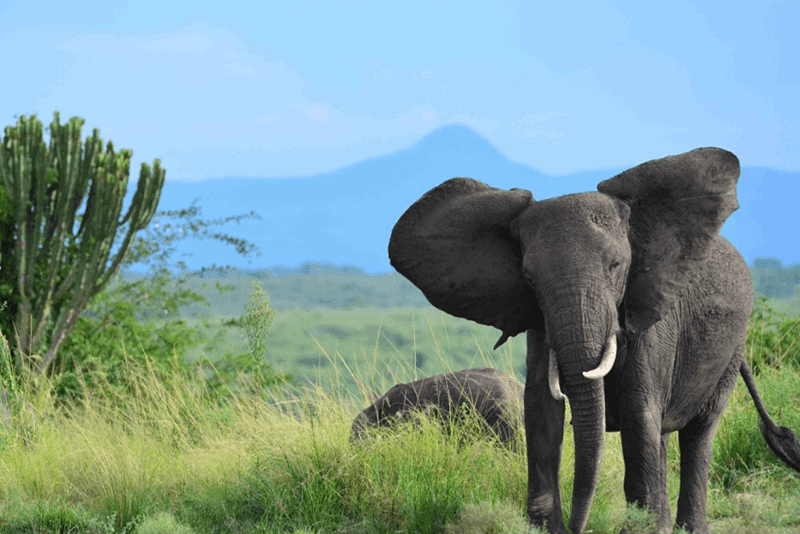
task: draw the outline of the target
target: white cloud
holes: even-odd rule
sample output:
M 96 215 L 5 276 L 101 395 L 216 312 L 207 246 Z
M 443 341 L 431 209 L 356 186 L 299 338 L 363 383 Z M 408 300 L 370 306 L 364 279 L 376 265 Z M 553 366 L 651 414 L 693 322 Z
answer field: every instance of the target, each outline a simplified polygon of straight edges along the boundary
M 65 39 L 56 43 L 57 49 L 76 54 L 82 53 L 94 54 L 112 51 L 119 51 L 133 48 L 151 52 L 189 54 L 201 54 L 218 47 L 221 36 L 218 31 L 215 39 L 214 31 L 205 24 L 199 24 L 167 33 L 151 35 L 116 36 L 111 34 L 86 34 Z
M 306 116 L 313 121 L 321 123 L 326 121 L 330 115 L 330 109 L 324 104 L 312 104 L 306 108 Z
M 203 24 L 196 26 L 173 33 L 164 35 L 159 35 L 137 40 L 139 41 L 136 46 L 145 50 L 156 52 L 185 53 L 194 54 L 204 53 L 214 48 L 216 44 L 212 35 L 208 32 L 208 28 Z
M 426 110 L 421 113 L 421 117 L 424 122 L 432 122 L 436 121 L 437 117 L 435 113 L 431 111 L 427 110 Z
M 224 63 L 222 66 L 223 70 L 234 74 L 238 74 L 248 76 L 254 76 L 257 72 L 255 68 L 251 65 L 246 64 L 242 62 L 232 62 L 230 63 Z
M 220 84 L 216 76 L 221 72 L 237 75 L 260 76 L 271 85 L 285 85 L 292 92 L 303 90 L 303 84 L 294 70 L 279 62 L 271 62 L 249 51 L 244 41 L 228 30 L 214 28 L 205 23 L 199 23 L 191 26 L 162 34 L 146 35 L 114 35 L 106 34 L 84 35 L 69 38 L 56 42 L 55 47 L 72 55 L 73 74 L 84 74 L 76 71 L 82 69 L 89 75 L 98 72 L 104 75 L 92 78 L 101 83 L 109 75 L 120 74 L 145 84 L 160 83 L 154 71 L 160 68 L 171 74 L 179 74 L 185 83 L 205 79 L 205 86 Z

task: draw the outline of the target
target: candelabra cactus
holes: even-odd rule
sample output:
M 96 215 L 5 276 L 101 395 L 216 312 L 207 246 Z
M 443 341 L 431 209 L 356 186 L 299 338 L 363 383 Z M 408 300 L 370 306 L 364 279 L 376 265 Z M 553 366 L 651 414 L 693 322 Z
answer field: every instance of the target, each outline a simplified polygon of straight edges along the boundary
M 136 191 L 127 212 L 121 217 L 128 181 L 132 151 L 124 149 L 116 152 L 111 141 L 104 147 L 97 128 L 82 144 L 80 132 L 85 120 L 75 116 L 62 126 L 57 111 L 50 126 L 50 146 L 45 146 L 42 123 L 34 116 L 21 116 L 15 126 L 6 127 L 0 153 L 0 225 L 4 229 L 3 247 L 0 251 L 0 289 L 5 288 L 4 294 L 13 323 L 13 331 L 5 332 L 14 342 L 18 354 L 39 354 L 37 372 L 44 372 L 55 358 L 57 349 L 93 296 L 105 287 L 118 268 L 136 233 L 149 223 L 157 206 L 166 173 L 157 158 L 151 166 L 142 164 Z

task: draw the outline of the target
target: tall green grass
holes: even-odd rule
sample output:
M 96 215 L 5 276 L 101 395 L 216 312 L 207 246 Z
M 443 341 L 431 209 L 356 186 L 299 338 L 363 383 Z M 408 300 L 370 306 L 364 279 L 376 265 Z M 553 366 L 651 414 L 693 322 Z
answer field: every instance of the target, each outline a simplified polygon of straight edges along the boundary
M 445 431 L 434 421 L 423 419 L 422 426 L 401 426 L 395 433 L 380 432 L 357 445 L 350 442 L 350 424 L 365 402 L 360 394 L 329 392 L 316 385 L 276 390 L 271 397 L 241 395 L 221 400 L 204 389 L 204 381 L 179 372 L 165 381 L 161 372 L 131 361 L 126 369 L 129 388 L 113 397 L 85 392 L 83 404 L 62 408 L 45 381 L 10 414 L 2 429 L 4 446 L 0 450 L 0 532 L 132 532 L 177 524 L 190 532 L 281 532 L 305 529 L 311 532 L 440 532 L 456 519 L 465 506 L 494 506 L 516 510 L 516 519 L 524 519 L 525 461 L 521 442 L 515 447 L 501 447 L 478 431 L 481 422 L 473 420 Z M 620 458 L 607 453 L 608 481 L 598 500 L 619 502 Z M 563 469 L 572 470 L 571 437 L 568 432 Z M 609 515 L 596 514 L 596 527 L 609 522 Z M 571 482 L 565 479 L 564 492 L 571 492 Z
M 447 358 L 452 351 L 461 352 L 468 336 L 448 319 L 432 314 L 409 332 L 391 329 L 413 342 L 400 346 L 382 345 L 379 319 L 372 342 L 355 354 L 321 336 L 316 337 L 317 354 L 328 362 L 324 376 L 256 394 L 240 389 L 224 398 L 209 389 L 205 376 L 182 373 L 167 375 L 147 365 L 130 361 L 125 368 L 127 388 L 96 394 L 87 388 L 79 405 L 61 405 L 46 379 L 21 384 L 23 391 L 0 410 L 0 533 L 223 533 L 363 533 L 428 532 L 500 533 L 525 531 L 526 467 L 523 446 L 503 447 L 478 430 L 477 420 L 445 429 L 424 418 L 420 426 L 402 425 L 393 432 L 378 431 L 369 439 L 353 444 L 349 436 L 353 417 L 368 403 L 368 392 L 382 392 L 394 383 L 434 373 L 427 369 L 463 368 Z M 709 493 L 709 515 L 715 532 L 797 533 L 800 528 L 800 478 L 771 455 L 758 431 L 756 413 L 742 383 L 738 385 L 716 437 Z M 616 533 L 626 524 L 634 531 L 648 521 L 646 514 L 626 509 L 622 487 L 624 468 L 618 434 L 608 434 L 600 481 L 588 528 L 597 533 Z M 769 410 L 782 425 L 800 429 L 800 373 L 784 359 L 782 368 L 765 367 L 756 378 Z M 524 357 L 524 339 L 515 339 L 497 353 L 490 353 L 477 334 L 473 336 L 467 366 L 491 365 L 508 371 Z M 569 513 L 574 461 L 571 428 L 567 424 L 561 470 L 565 515 Z M 679 452 L 671 440 L 669 494 L 674 512 L 679 485 Z M 410 355 L 421 346 L 412 341 L 428 336 L 435 347 L 421 369 Z
M 358 392 L 367 387 L 380 394 L 399 380 L 422 378 L 455 369 L 485 366 L 512 368 L 521 378 L 524 368 L 526 349 L 525 335 L 511 338 L 497 351 L 491 350 L 500 335 L 495 329 L 445 314 L 433 308 L 362 308 L 346 310 L 333 309 L 293 310 L 278 313 L 265 344 L 266 353 L 270 364 L 277 371 L 289 374 L 301 380 L 325 385 L 328 390 Z M 222 351 L 239 352 L 246 350 L 246 339 L 226 331 L 213 328 L 203 330 L 211 341 L 194 350 L 191 359 L 211 358 Z

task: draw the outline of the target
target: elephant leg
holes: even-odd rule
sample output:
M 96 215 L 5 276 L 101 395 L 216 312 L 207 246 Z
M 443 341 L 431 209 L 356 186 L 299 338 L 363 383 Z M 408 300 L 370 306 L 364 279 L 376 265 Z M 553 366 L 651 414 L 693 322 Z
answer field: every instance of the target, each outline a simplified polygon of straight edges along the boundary
M 707 486 L 713 439 L 721 415 L 735 386 L 741 360 L 740 356 L 732 359 L 731 363 L 727 368 L 700 415 L 679 431 L 679 436 L 681 463 L 681 480 L 677 514 L 677 525 L 691 532 L 702 534 L 712 534 L 706 520 Z
M 528 466 L 528 486 L 527 509 L 529 521 L 536 526 L 546 526 L 549 534 L 567 534 L 562 518 L 561 503 L 559 484 L 559 470 L 563 437 L 565 405 L 564 401 L 556 401 L 551 395 L 548 383 L 548 361 L 549 349 L 544 340 L 544 332 L 529 330 L 528 337 L 527 374 L 524 394 L 525 426 Z
M 703 534 L 710 534 L 711 530 L 706 521 L 706 510 L 708 473 L 711 454 L 711 448 L 716 425 L 711 426 L 695 424 L 690 424 L 679 432 L 681 464 L 681 488 L 678 502 L 677 525 L 684 528 L 688 531 Z
M 667 490 L 667 457 L 669 434 L 661 434 L 661 417 L 652 412 L 635 430 L 623 430 L 621 434 L 625 467 L 624 488 L 627 502 L 647 509 L 658 516 L 657 532 L 671 532 L 671 523 Z

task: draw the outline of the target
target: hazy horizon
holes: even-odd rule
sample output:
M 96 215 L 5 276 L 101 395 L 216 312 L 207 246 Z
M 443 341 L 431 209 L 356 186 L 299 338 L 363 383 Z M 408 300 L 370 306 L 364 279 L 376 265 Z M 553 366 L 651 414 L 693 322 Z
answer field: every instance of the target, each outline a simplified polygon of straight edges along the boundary
M 381 4 L 351 1 L 333 2 L 188 4 L 148 0 L 110 3 L 97 0 L 70 2 L 0 1 L 0 40 L 6 73 L 23 73 L 5 85 L 0 110 L 2 125 L 13 124 L 15 115 L 36 113 L 47 125 L 57 109 L 65 119 L 77 114 L 86 119 L 86 132 L 99 127 L 102 137 L 134 152 L 134 165 L 160 157 L 170 182 L 229 176 L 306 176 L 330 171 L 406 148 L 446 124 L 465 124 L 480 134 L 510 160 L 555 176 L 600 169 L 621 168 L 702 146 L 717 146 L 733 151 L 744 165 L 800 172 L 800 44 L 798 3 L 784 1 L 753 3 L 741 8 L 728 2 L 651 4 L 607 0 L 580 6 L 505 1 Z

